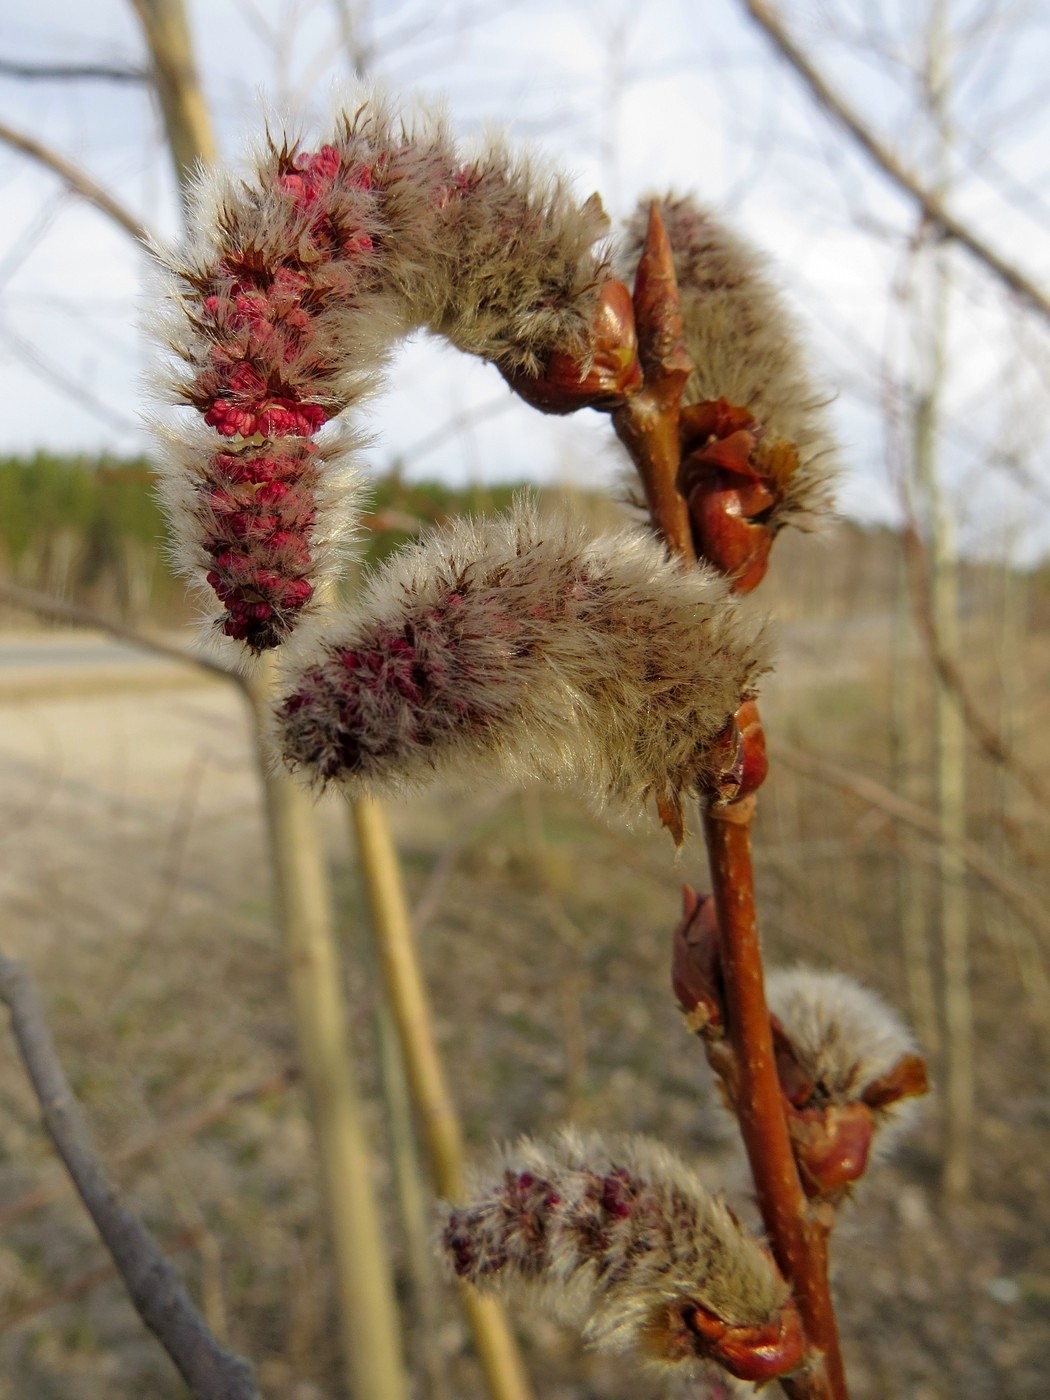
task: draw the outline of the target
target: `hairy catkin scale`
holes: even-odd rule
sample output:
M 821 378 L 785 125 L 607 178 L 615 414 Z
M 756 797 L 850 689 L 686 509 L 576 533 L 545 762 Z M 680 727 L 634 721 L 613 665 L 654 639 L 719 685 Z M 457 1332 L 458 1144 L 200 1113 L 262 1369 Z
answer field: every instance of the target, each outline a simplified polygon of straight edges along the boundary
M 685 405 L 721 400 L 750 411 L 764 433 L 767 450 L 778 442 L 794 445 L 799 462 L 788 478 L 778 482 L 780 492 L 771 524 L 806 521 L 828 513 L 837 467 L 837 451 L 828 416 L 828 395 L 814 383 L 793 317 L 765 270 L 761 256 L 692 198 L 669 195 L 655 198 L 671 245 L 683 319 L 685 343 L 694 368 L 683 395 Z M 643 200 L 625 228 L 617 270 L 626 279 L 632 276 L 641 254 L 653 197 Z
M 281 642 L 314 596 L 318 581 L 334 568 L 356 512 L 357 492 L 350 488 L 344 446 L 316 445 L 323 426 L 372 392 L 395 341 L 424 326 L 507 370 L 535 372 L 554 348 L 584 349 L 604 257 L 594 246 L 607 224 L 597 200 L 578 205 L 554 176 L 494 145 L 473 160 L 460 155 L 441 121 L 426 115 L 409 124 L 374 97 L 338 119 L 333 138 L 310 153 L 286 136 L 267 140 L 247 172 L 215 171 L 202 178 L 191 210 L 189 240 L 181 254 L 163 257 L 169 277 L 161 333 L 172 354 L 163 374 L 165 396 L 199 411 L 205 431 L 165 430 L 162 493 L 183 546 L 180 559 L 190 578 L 207 584 L 227 609 L 220 628 L 256 652 Z
M 842 1106 L 864 1100 L 871 1087 L 891 1074 L 905 1058 L 916 1055 L 916 1042 L 893 1009 L 881 997 L 843 973 L 800 966 L 770 972 L 766 986 L 768 1005 L 790 1042 L 798 1064 L 813 1083 L 815 1101 Z M 918 1108 L 914 1091 L 888 1102 L 880 1100 L 875 1117 L 879 1149 L 886 1149 L 914 1120 Z
M 594 539 L 568 519 L 540 520 L 528 501 L 519 499 L 509 516 L 484 522 L 460 522 L 387 560 L 344 625 L 329 629 L 322 659 L 297 672 L 278 707 L 279 745 L 289 764 L 319 778 L 386 791 L 419 785 L 439 770 L 483 765 L 515 779 L 532 778 L 582 785 L 593 798 L 638 807 L 649 793 L 668 801 L 708 789 L 725 757 L 713 744 L 764 668 L 766 652 L 760 625 L 745 620 L 727 595 L 726 585 L 707 569 L 681 570 L 666 559 L 662 546 L 642 529 Z
M 661 1363 L 688 1363 L 711 1354 L 699 1339 L 693 1347 L 666 1347 L 676 1319 L 698 1308 L 732 1330 L 774 1327 L 788 1302 L 788 1288 L 766 1253 L 719 1198 L 712 1196 L 684 1163 L 655 1142 L 639 1137 L 604 1140 L 599 1134 L 567 1130 L 549 1142 L 521 1141 L 476 1175 L 468 1202 L 450 1207 L 442 1233 L 443 1251 L 454 1273 L 484 1291 L 519 1292 L 566 1321 L 583 1324 L 585 1339 L 606 1350 L 638 1352 L 644 1359 Z

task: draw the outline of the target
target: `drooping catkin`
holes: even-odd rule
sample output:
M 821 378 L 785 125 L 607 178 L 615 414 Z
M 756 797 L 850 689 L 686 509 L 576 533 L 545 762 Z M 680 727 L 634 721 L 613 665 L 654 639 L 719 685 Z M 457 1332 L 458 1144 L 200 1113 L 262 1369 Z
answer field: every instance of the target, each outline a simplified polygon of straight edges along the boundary
M 693 198 L 670 194 L 655 199 L 673 251 L 687 349 L 694 367 L 683 396 L 684 405 L 722 401 L 751 413 L 762 435 L 762 449 L 767 467 L 776 475 L 778 491 L 770 522 L 775 528 L 791 521 L 806 521 L 828 513 L 837 467 L 837 451 L 828 414 L 829 395 L 813 379 L 795 320 L 766 271 L 759 254 Z M 621 276 L 631 277 L 641 254 L 653 197 L 643 200 L 625 228 L 617 267 Z M 798 454 L 777 450 L 780 444 L 792 446 Z
M 877 994 L 843 973 L 800 966 L 770 972 L 766 986 L 768 1007 L 788 1039 L 796 1064 L 812 1085 L 809 1102 L 818 1105 L 868 1104 L 872 1109 L 878 1147 L 885 1149 L 913 1123 L 917 1110 L 916 1096 L 925 1092 L 925 1078 L 909 1076 L 896 1085 L 893 1078 L 903 1065 L 919 1064 L 916 1042 L 895 1011 Z
M 167 268 L 166 309 L 158 318 L 171 355 L 162 373 L 165 397 L 198 410 L 205 426 L 164 428 L 162 494 L 174 523 L 184 570 L 197 584 L 209 587 L 226 607 L 219 628 L 257 652 L 283 641 L 339 559 L 339 544 L 351 532 L 359 499 L 347 453 L 357 445 L 350 433 L 318 435 L 325 425 L 375 390 L 393 343 L 421 326 L 508 370 L 535 372 L 552 349 L 584 350 L 604 256 L 594 245 L 608 224 L 596 199 L 578 206 L 560 181 L 532 161 L 513 158 L 496 143 L 469 159 L 458 152 L 442 121 L 426 113 L 408 122 L 379 99 L 369 98 L 354 113 L 340 116 L 331 140 L 308 153 L 288 136 L 269 137 L 245 172 L 219 169 L 202 176 L 193 203 L 187 247 L 162 259 Z
M 388 559 L 344 624 L 327 631 L 322 658 L 296 672 L 278 707 L 279 744 L 288 762 L 316 777 L 384 791 L 416 786 L 441 769 L 496 768 L 512 779 L 531 778 L 582 785 L 593 798 L 637 806 L 650 794 L 671 805 L 717 781 L 724 757 L 714 744 L 746 693 L 751 693 L 766 661 L 761 625 L 744 620 L 720 579 L 707 569 L 679 569 L 649 532 L 634 530 L 594 539 L 569 519 L 541 520 L 528 500 L 519 499 L 509 516 L 475 523 L 463 520 Z
M 569 1322 L 583 1325 L 585 1340 L 608 1351 L 635 1352 L 644 1360 L 670 1366 L 712 1359 L 743 1378 L 756 1379 L 791 1369 L 800 1360 L 801 1338 L 787 1286 L 768 1255 L 719 1198 L 710 1194 L 689 1167 L 659 1144 L 637 1136 L 604 1140 L 599 1134 L 565 1130 L 549 1142 L 523 1140 L 476 1173 L 468 1202 L 450 1206 L 442 1233 L 443 1252 L 454 1274 L 484 1291 L 520 1294 Z

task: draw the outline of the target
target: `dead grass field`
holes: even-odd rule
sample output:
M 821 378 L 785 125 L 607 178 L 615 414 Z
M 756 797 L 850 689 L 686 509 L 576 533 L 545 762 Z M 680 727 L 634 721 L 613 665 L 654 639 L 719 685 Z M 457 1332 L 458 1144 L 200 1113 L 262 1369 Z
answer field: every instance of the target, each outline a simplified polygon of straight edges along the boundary
M 0 901 L 3 949 L 28 961 L 39 979 L 67 1067 L 128 1196 L 160 1236 L 184 1245 L 177 1257 L 215 1327 L 257 1362 L 265 1394 L 287 1400 L 342 1396 L 329 1274 L 303 1094 L 283 1077 L 295 1061 L 279 945 L 273 931 L 258 789 L 240 700 L 219 682 L 118 666 L 102 678 L 88 667 L 0 686 Z M 393 813 L 412 897 L 426 906 L 420 942 L 444 1048 L 472 1147 L 574 1121 L 658 1135 L 739 1189 L 746 1179 L 729 1125 L 716 1106 L 701 1052 L 683 1030 L 668 987 L 669 942 L 683 878 L 703 886 L 702 848 L 692 841 L 677 864 L 667 838 L 606 823 L 558 794 L 438 793 Z M 1014 1400 L 1045 1395 L 1050 1365 L 1050 1253 L 1048 1009 L 1024 978 L 1033 936 L 977 879 L 971 881 L 980 1116 L 975 1126 L 975 1191 L 971 1204 L 947 1211 L 938 1198 L 938 1102 L 929 1104 L 922 1129 L 892 1164 L 875 1171 L 841 1225 L 834 1253 L 847 1360 L 857 1400 Z M 90 1276 L 105 1258 L 54 1162 L 8 1039 L 0 1070 L 0 1390 L 6 1400 L 161 1400 L 184 1393 L 114 1282 Z M 900 861 L 929 870 L 932 846 L 859 800 L 776 767 L 764 794 L 756 845 L 764 934 L 772 963 L 806 959 L 856 973 L 906 1007 L 894 889 Z M 780 675 L 771 682 L 765 712 L 770 733 L 886 781 L 889 623 L 885 611 L 847 624 L 842 605 L 809 623 L 785 626 Z M 334 798 L 320 809 L 335 882 L 354 1037 L 403 1291 L 408 1285 L 393 1204 L 375 1046 L 375 993 L 345 812 Z M 640 1400 L 665 1393 L 652 1380 L 583 1352 L 576 1338 L 537 1316 L 519 1319 L 539 1400 Z M 974 833 L 1027 888 L 1047 896 L 1048 825 L 987 766 L 973 763 Z M 437 1316 L 447 1400 L 484 1394 L 451 1296 L 442 1292 Z M 1048 664 L 1046 639 L 1032 638 L 1033 665 L 1017 715 L 1018 737 L 1039 733 Z M 1023 833 L 1020 847 L 987 819 L 993 810 Z M 244 1090 L 206 1125 L 188 1120 Z

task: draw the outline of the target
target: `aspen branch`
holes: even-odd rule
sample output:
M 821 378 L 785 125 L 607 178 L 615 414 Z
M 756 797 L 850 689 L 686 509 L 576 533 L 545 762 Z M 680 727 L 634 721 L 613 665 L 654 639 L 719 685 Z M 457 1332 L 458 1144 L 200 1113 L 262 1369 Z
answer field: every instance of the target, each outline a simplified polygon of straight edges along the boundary
M 71 191 L 104 213 L 127 233 L 138 245 L 148 245 L 151 240 L 150 231 L 138 219 L 100 185 L 67 158 L 36 139 L 0 120 L 0 141 L 36 161 L 61 179 Z
M 784 1113 L 765 992 L 751 855 L 751 831 L 756 805 L 754 794 L 735 802 L 706 804 L 703 821 L 720 936 L 721 962 L 732 1058 L 737 1080 L 734 1102 L 764 1224 L 778 1265 L 792 1287 L 805 1330 L 808 1366 L 802 1375 L 778 1380 L 792 1400 L 845 1400 L 847 1389 L 827 1271 L 827 1221 L 811 1211 L 804 1195 Z M 635 288 L 640 360 L 645 368 L 645 387 L 614 415 L 614 424 L 642 477 L 654 524 L 686 566 L 695 561 L 688 508 L 676 485 L 680 464 L 680 398 L 691 367 L 682 342 L 682 320 L 670 246 L 657 208 L 653 206 Z M 680 840 L 681 814 L 660 812 L 664 822 Z
M 130 0 L 138 17 L 151 59 L 154 85 L 161 108 L 184 211 L 193 174 L 201 164 L 206 166 L 214 163 L 217 149 L 212 123 L 201 87 L 184 5 L 167 0 Z
M 461 1124 L 436 1041 L 433 1018 L 419 960 L 397 855 L 385 808 L 373 800 L 358 797 L 349 804 L 374 930 L 374 942 L 390 1014 L 395 1027 L 414 1106 L 417 1110 L 433 1182 L 439 1197 L 461 1199 L 464 1191 L 464 1154 Z M 463 1286 L 459 1294 L 493 1400 L 530 1400 L 531 1392 L 525 1368 L 505 1310 L 497 1300 Z
M 24 966 L 0 953 L 0 999 L 6 1004 L 18 1048 L 40 1107 L 43 1123 L 125 1284 L 138 1314 L 164 1347 L 194 1395 L 203 1400 L 259 1400 L 249 1363 L 222 1347 L 198 1313 L 180 1277 L 138 1218 L 122 1202 L 116 1187 L 101 1164 L 85 1120 L 60 1063 L 35 984 Z
M 787 32 L 775 10 L 763 0 L 742 0 L 746 11 L 767 36 L 781 56 L 804 82 L 815 100 L 842 127 L 849 132 L 880 170 L 918 205 L 927 219 L 966 250 L 1012 292 L 1024 300 L 1042 317 L 1050 322 L 1050 296 L 1027 275 L 1003 257 L 946 208 L 942 202 L 867 126 L 861 118 L 833 88 Z

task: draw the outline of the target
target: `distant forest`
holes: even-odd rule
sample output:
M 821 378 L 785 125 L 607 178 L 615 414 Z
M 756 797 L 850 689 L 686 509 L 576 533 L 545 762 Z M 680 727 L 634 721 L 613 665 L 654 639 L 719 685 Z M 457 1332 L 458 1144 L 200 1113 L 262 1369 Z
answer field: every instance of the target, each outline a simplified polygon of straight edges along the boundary
M 0 457 L 0 574 L 21 584 L 133 617 L 150 613 L 159 620 L 178 620 L 187 610 L 183 586 L 168 566 L 168 527 L 156 499 L 154 470 L 148 457 L 119 460 L 108 456 L 58 456 L 41 451 L 30 457 Z M 418 531 L 421 523 L 437 522 L 451 514 L 490 513 L 508 505 L 516 489 L 513 485 L 456 489 L 440 482 L 405 482 L 397 473 L 369 479 L 360 549 L 362 564 L 373 564 Z
M 149 617 L 162 624 L 182 622 L 196 609 L 168 562 L 166 523 L 155 498 L 153 466 L 148 458 L 118 459 L 107 456 L 59 456 L 42 452 L 29 457 L 0 457 L 0 577 L 130 619 Z M 890 607 L 899 581 L 900 542 L 894 531 L 845 523 L 814 544 L 789 530 L 776 552 L 766 603 L 781 617 L 851 618 Z M 360 569 L 377 562 L 425 526 L 459 514 L 490 514 L 508 506 L 519 485 L 456 487 L 437 481 L 406 481 L 397 471 L 367 480 L 358 567 L 348 571 L 351 588 Z M 994 609 L 1002 566 L 986 565 L 963 569 L 964 604 L 971 613 Z M 604 494 L 546 489 L 545 499 L 569 498 L 572 509 L 598 528 L 622 523 L 622 513 Z M 1033 625 L 1050 613 L 1050 567 L 1044 565 L 1029 578 Z

